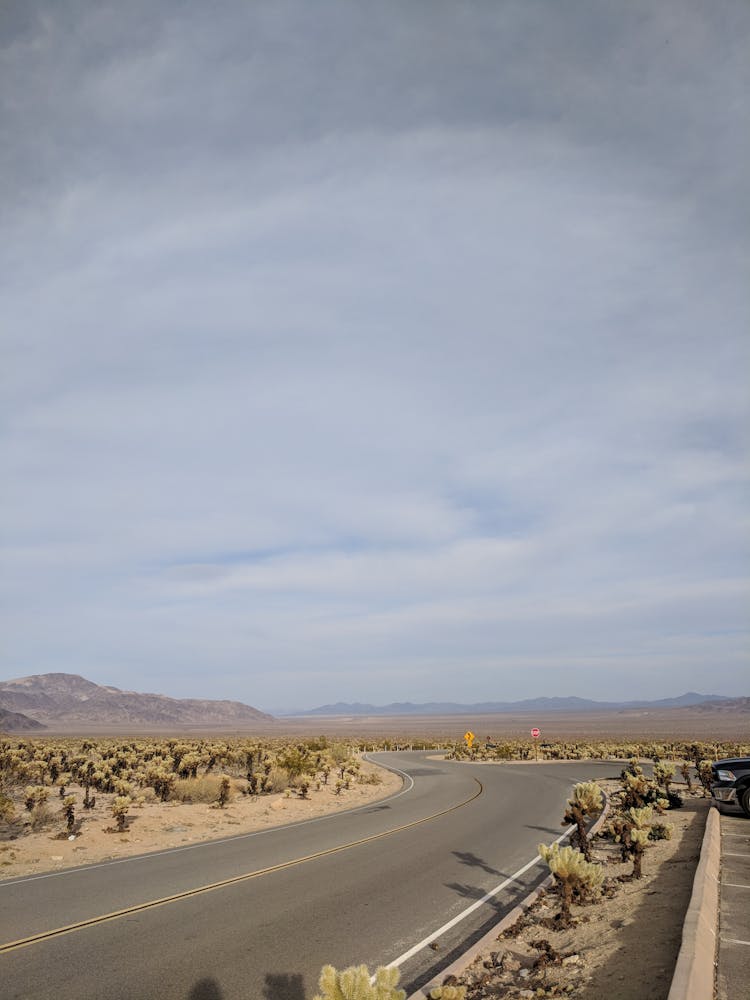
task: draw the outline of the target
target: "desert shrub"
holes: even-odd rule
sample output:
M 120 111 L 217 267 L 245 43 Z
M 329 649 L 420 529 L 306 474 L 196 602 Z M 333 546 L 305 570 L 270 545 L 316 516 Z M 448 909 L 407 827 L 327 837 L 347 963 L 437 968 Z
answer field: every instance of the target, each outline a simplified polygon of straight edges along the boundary
M 344 781 L 346 769 L 354 764 L 349 747 L 344 744 L 338 743 L 331 746 L 328 752 L 332 761 L 339 772 L 339 778 Z
M 276 764 L 288 774 L 288 779 L 293 780 L 307 774 L 313 774 L 315 767 L 314 759 L 303 744 L 285 749 L 279 756 Z
M 339 972 L 334 967 L 327 965 L 321 971 L 319 982 L 320 992 L 312 1000 L 406 1000 L 406 991 L 397 987 L 400 976 L 398 968 L 377 968 L 372 984 L 367 966 L 351 967 Z
M 467 986 L 451 985 L 445 985 L 433 988 L 429 994 L 430 1000 L 465 1000 L 467 992 Z
M 0 792 L 0 821 L 10 822 L 15 817 L 15 806 L 12 798 L 4 793 Z
M 218 801 L 222 781 L 222 777 L 218 775 L 202 775 L 195 778 L 185 778 L 177 779 L 174 784 L 173 799 L 185 803 L 213 803 Z
M 54 814 L 46 802 L 42 802 L 33 807 L 30 814 L 30 826 L 32 831 L 35 832 L 48 828 L 54 820 Z
M 289 777 L 288 773 L 283 767 L 277 766 L 272 766 L 265 778 L 263 791 L 273 793 L 283 792 L 289 786 Z
M 382 777 L 377 773 L 371 772 L 364 774 L 360 773 L 357 778 L 357 783 L 365 785 L 377 785 L 382 784 Z

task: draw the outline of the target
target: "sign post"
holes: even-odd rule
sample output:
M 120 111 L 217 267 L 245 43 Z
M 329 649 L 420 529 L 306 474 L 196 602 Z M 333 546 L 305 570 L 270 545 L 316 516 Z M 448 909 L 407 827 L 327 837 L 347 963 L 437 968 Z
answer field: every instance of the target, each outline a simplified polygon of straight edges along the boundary
M 538 761 L 538 742 L 540 735 L 540 729 L 536 727 L 531 729 L 531 736 L 534 742 L 535 754 L 535 761 Z

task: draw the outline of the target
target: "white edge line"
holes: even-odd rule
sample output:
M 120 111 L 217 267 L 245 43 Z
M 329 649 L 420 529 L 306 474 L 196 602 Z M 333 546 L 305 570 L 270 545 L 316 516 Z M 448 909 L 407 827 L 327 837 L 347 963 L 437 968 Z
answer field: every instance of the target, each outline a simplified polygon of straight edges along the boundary
M 541 856 L 537 854 L 534 858 L 497 886 L 488 892 L 455 917 L 433 932 L 393 961 L 388 964 L 388 968 L 400 966 L 426 946 L 432 941 L 452 928 L 501 891 L 538 863 Z M 553 843 L 559 843 L 570 834 L 574 827 L 570 825 Z
M 220 839 L 215 839 L 180 847 L 107 861 L 96 864 L 72 868 L 13 879 L 0 880 L 0 889 L 43 879 L 80 874 L 94 870 L 129 863 L 147 861 L 156 858 L 176 853 L 226 844 L 267 834 L 332 819 L 339 816 L 348 815 L 385 803 L 389 803 L 412 790 L 414 782 L 410 775 L 393 766 L 374 761 L 365 754 L 362 758 L 400 775 L 411 783 L 392 796 L 336 813 L 330 813 L 294 823 L 280 825 Z

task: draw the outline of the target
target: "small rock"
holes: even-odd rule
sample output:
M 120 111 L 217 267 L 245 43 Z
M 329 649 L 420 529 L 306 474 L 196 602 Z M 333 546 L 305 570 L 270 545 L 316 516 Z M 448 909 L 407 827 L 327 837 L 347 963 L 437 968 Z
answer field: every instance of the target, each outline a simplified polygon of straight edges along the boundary
M 520 961 L 512 957 L 511 953 L 506 953 L 502 958 L 499 964 L 504 971 L 518 971 L 521 967 Z
M 521 970 L 519 974 L 520 978 L 524 979 L 528 978 L 530 974 L 530 970 L 525 968 Z
M 519 991 L 518 996 L 521 998 L 533 998 L 535 995 L 534 991 L 530 989 L 524 989 Z
M 50 859 L 54 861 L 60 861 L 64 860 L 63 857 L 64 856 L 57 855 L 53 856 L 50 856 Z
M 582 957 L 578 954 L 573 954 L 562 959 L 562 966 L 578 965 L 582 964 Z

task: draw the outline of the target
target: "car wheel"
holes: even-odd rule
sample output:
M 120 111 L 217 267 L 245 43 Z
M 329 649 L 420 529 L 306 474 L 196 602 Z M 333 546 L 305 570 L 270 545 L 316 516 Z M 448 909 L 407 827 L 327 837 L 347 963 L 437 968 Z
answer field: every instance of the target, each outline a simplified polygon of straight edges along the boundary
M 739 792 L 738 799 L 740 805 L 745 814 L 750 817 L 750 785 Z

